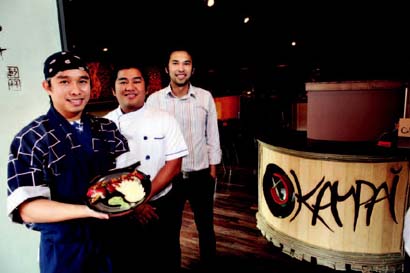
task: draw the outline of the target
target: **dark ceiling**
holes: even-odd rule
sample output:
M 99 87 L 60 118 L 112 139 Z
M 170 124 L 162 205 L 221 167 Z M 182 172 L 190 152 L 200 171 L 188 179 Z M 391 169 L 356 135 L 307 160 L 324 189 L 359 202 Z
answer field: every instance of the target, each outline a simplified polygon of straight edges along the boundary
M 356 4 L 338 4 L 333 1 L 328 4 L 302 4 L 294 1 L 244 0 L 215 0 L 215 5 L 211 8 L 206 6 L 205 0 L 169 0 L 129 1 L 63 0 L 64 6 L 65 26 L 68 48 L 97 59 L 127 57 L 139 59 L 150 65 L 163 65 L 166 49 L 175 43 L 185 42 L 195 49 L 197 64 L 209 71 L 225 71 L 226 75 L 235 71 L 247 71 L 251 74 L 257 74 L 259 78 L 297 77 L 297 81 L 308 81 L 315 73 L 324 80 L 388 79 L 395 78 L 407 80 L 410 74 L 408 68 L 410 64 L 409 23 L 405 8 L 388 4 L 360 7 Z M 246 24 L 242 23 L 245 16 L 250 16 L 250 22 Z M 110 50 L 104 53 L 100 50 L 107 46 Z M 297 41 L 295 48 L 290 45 L 291 41 Z M 283 68 L 290 73 L 282 73 Z

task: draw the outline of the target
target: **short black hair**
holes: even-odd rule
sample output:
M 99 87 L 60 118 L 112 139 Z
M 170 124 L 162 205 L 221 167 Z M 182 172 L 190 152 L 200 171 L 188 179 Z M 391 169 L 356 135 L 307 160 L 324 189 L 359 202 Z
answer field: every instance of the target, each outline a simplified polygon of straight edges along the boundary
M 144 67 L 141 63 L 134 61 L 118 61 L 112 65 L 112 70 L 110 80 L 110 87 L 114 89 L 115 87 L 115 82 L 117 78 L 119 70 L 134 68 L 139 69 L 145 82 L 146 87 L 147 89 L 148 81 L 148 75 L 147 75 Z
M 166 52 L 167 52 L 165 59 L 165 67 L 168 67 L 169 59 L 172 53 L 178 51 L 185 51 L 191 56 L 192 62 L 194 65 L 195 55 L 195 51 L 193 45 L 189 44 L 179 43 L 177 44 L 173 44 L 168 47 Z

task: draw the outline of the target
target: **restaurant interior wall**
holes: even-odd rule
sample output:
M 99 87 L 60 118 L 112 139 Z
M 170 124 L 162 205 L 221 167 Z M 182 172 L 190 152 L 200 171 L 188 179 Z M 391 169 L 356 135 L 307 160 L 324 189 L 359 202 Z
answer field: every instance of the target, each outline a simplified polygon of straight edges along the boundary
M 0 232 L 1 236 L 0 251 L 0 272 L 9 273 L 32 273 L 39 272 L 38 259 L 39 233 L 28 229 L 22 225 L 11 223 L 6 214 L 6 181 L 8 154 L 9 146 L 14 135 L 25 125 L 35 117 L 47 111 L 50 103 L 46 93 L 40 85 L 43 79 L 42 68 L 42 63 L 46 57 L 52 53 L 61 49 L 56 0 L 40 0 L 36 1 L 16 0 L 2 0 L 0 4 L 0 90 L 0 125 L 0 175 L 0 190 L 1 194 L 0 219 Z

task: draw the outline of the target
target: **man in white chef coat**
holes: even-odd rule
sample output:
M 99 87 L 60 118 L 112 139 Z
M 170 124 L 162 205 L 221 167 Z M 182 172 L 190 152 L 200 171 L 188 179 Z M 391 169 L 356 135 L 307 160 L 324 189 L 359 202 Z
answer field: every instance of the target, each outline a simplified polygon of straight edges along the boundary
M 113 257 L 113 263 L 114 272 L 124 272 L 133 268 L 145 266 L 151 270 L 155 268 L 165 269 L 169 272 L 177 272 L 179 268 L 179 259 L 175 254 L 179 245 L 177 232 L 179 232 L 175 217 L 176 204 L 170 191 L 172 184 L 172 179 L 181 173 L 182 158 L 188 154 L 188 149 L 178 123 L 173 116 L 162 110 L 151 108 L 145 105 L 146 86 L 142 68 L 136 64 L 124 64 L 115 65 L 112 75 L 111 84 L 112 91 L 118 102 L 119 106 L 105 116 L 116 123 L 120 131 L 128 140 L 130 151 L 117 158 L 117 168 L 128 166 L 138 161 L 141 163 L 138 170 L 150 176 L 152 183 L 152 189 L 147 199 L 143 205 L 137 207 L 131 216 L 119 217 L 111 222 L 112 226 L 110 233 L 120 234 L 120 238 L 116 238 L 110 241 Z M 124 249 L 134 249 L 134 245 L 142 251 L 128 251 Z

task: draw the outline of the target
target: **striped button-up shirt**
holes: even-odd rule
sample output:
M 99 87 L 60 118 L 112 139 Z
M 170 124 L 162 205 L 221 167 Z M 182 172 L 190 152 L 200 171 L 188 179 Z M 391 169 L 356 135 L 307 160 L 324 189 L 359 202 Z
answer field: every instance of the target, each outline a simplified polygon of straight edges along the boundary
M 221 160 L 221 152 L 216 107 L 212 95 L 209 91 L 190 85 L 188 94 L 182 97 L 176 97 L 172 92 L 170 86 L 160 90 L 150 95 L 147 100 L 147 105 L 165 110 L 174 115 L 179 123 L 189 150 L 189 154 L 183 158 L 182 171 L 188 172 L 201 170 L 207 168 L 211 165 L 219 164 Z

